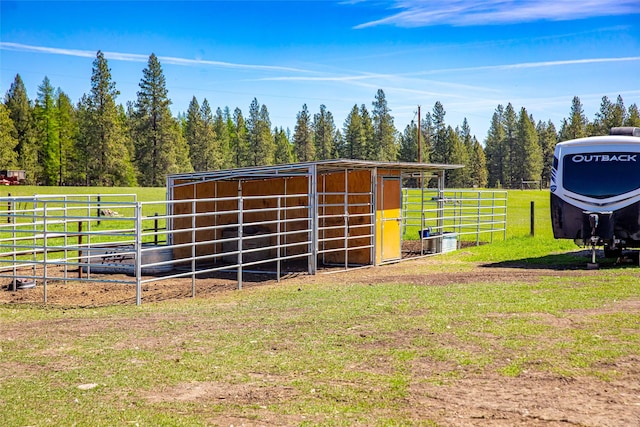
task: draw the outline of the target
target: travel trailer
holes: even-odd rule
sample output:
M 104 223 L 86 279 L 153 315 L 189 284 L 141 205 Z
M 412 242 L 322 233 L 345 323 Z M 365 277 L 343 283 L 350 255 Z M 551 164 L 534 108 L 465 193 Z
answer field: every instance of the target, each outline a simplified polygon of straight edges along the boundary
M 619 127 L 612 128 L 608 136 L 599 136 L 576 139 L 558 143 L 555 150 L 551 174 L 550 192 L 551 196 L 551 215 L 554 237 L 560 239 L 574 239 L 579 244 L 592 246 L 593 260 L 595 264 L 595 246 L 602 246 L 606 257 L 618 257 L 623 249 L 640 247 L 640 127 Z

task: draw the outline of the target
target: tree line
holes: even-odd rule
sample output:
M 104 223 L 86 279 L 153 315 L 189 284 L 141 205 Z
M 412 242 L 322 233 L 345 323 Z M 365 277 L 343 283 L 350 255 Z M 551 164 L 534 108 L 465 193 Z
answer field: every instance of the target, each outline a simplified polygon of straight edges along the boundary
M 446 185 L 451 188 L 486 187 L 519 188 L 525 180 L 548 184 L 554 148 L 557 142 L 581 137 L 606 134 L 613 126 L 640 126 L 640 115 L 636 103 L 626 108 L 620 95 L 614 103 L 605 96 L 593 120 L 586 118 L 579 96 L 573 98 L 569 117 L 562 120 L 559 129 L 550 121 L 535 121 L 523 106 L 518 110 L 511 104 L 496 106 L 486 138 L 480 143 L 465 120 L 455 128 L 445 122 L 445 107 L 438 101 L 418 124 L 414 119 L 400 133 L 397 129 L 383 90 L 378 90 L 369 109 L 366 104 L 354 105 L 340 129 L 325 104 L 313 115 L 305 103 L 297 115 L 294 130 L 272 125 L 267 106 L 253 98 L 246 117 L 240 108 L 219 107 L 214 111 L 206 98 L 200 102 L 194 95 L 186 112 L 173 116 L 169 108 L 171 103 L 161 65 L 155 54 L 151 54 L 143 71 L 136 100 L 123 105 L 115 103 L 119 94 L 104 54 L 98 51 L 92 67 L 90 90 L 75 104 L 60 88 L 55 89 L 45 76 L 34 100 L 30 100 L 20 74 L 16 76 L 0 107 L 0 170 L 20 169 L 26 171 L 27 183 L 43 185 L 118 186 L 165 186 L 165 174 L 342 158 L 362 160 L 462 164 L 466 167 L 447 172 Z

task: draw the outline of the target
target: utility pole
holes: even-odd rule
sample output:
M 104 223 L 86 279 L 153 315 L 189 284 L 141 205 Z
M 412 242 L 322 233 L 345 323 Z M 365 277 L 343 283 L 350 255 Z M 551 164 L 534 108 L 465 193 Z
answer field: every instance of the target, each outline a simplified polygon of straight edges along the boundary
M 418 158 L 418 163 L 422 163 L 422 157 L 421 136 L 421 115 L 420 111 L 421 107 L 422 106 L 418 105 L 418 114 L 417 133 L 417 137 L 418 153 L 417 160 Z

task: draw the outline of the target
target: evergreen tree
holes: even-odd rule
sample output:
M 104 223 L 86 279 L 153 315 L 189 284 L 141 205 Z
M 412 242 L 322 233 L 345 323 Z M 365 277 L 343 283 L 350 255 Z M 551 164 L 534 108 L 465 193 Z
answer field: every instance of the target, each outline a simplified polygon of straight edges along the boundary
M 282 127 L 275 129 L 274 133 L 275 145 L 276 145 L 275 162 L 277 164 L 288 164 L 294 162 L 294 158 L 292 150 L 292 147 L 286 132 L 285 132 Z
M 388 106 L 383 89 L 379 89 L 373 103 L 372 115 L 374 132 L 373 133 L 373 141 L 371 155 L 371 160 L 390 161 L 396 161 L 398 155 L 397 138 L 397 131 L 394 124 L 394 119 Z
M 217 108 L 214 120 L 214 132 L 216 136 L 216 148 L 218 151 L 218 155 L 216 156 L 217 162 L 215 166 L 218 169 L 226 169 L 232 167 L 232 160 L 230 144 L 230 137 L 227 125 L 227 121 L 223 112 L 220 108 Z
M 504 143 L 505 139 L 505 133 L 503 125 L 504 109 L 502 105 L 498 105 L 492 117 L 491 124 L 485 142 L 485 153 L 488 173 L 487 182 L 488 186 L 494 188 L 503 186 L 504 165 L 505 155 Z
M 245 120 L 240 109 L 236 108 L 233 115 L 233 120 L 227 119 L 227 126 L 229 130 L 232 158 L 232 165 L 235 167 L 244 167 L 250 164 L 248 132 Z
M 72 164 L 77 155 L 75 151 L 75 144 L 78 133 L 76 113 L 75 109 L 69 97 L 65 93 L 58 89 L 56 93 L 56 98 L 59 130 L 58 139 L 58 156 L 59 162 L 58 181 L 57 186 L 67 185 L 73 181 L 72 172 L 73 169 Z
M 541 180 L 543 185 L 547 185 L 550 183 L 552 162 L 553 162 L 554 151 L 558 140 L 558 136 L 554 125 L 550 119 L 547 123 L 543 122 L 539 122 L 536 129 L 542 153 L 542 167 Z
M 473 162 L 475 158 L 474 153 L 474 147 L 473 142 L 474 138 L 471 134 L 471 130 L 466 118 L 464 118 L 463 123 L 458 133 L 459 134 L 459 138 L 466 153 L 464 154 L 465 166 L 461 172 L 463 179 L 463 187 L 472 187 L 476 181 L 473 172 L 477 170 Z
M 17 132 L 9 114 L 9 110 L 4 104 L 0 103 L 0 169 L 12 169 L 16 167 L 17 163 L 17 154 L 14 148 L 18 145 Z
M 441 103 L 438 100 L 433 107 L 433 113 L 430 118 L 431 118 L 432 127 L 431 148 L 430 158 L 432 162 L 444 164 L 449 163 L 447 141 L 447 131 L 444 118 L 446 113 Z
M 470 156 L 472 186 L 479 188 L 485 188 L 488 183 L 488 175 L 485 152 L 482 146 L 474 135 L 472 143 L 473 150 Z
M 503 157 L 503 171 L 502 182 L 506 188 L 519 188 L 521 184 L 520 179 L 516 176 L 517 174 L 518 163 L 521 160 L 516 157 L 517 147 L 516 149 L 517 142 L 518 120 L 514 108 L 510 102 L 504 110 L 503 123 L 505 139 L 503 143 Z
M 611 126 L 613 122 L 613 112 L 614 106 L 606 95 L 602 99 L 599 112 L 596 113 L 596 117 L 593 124 L 593 128 L 590 133 L 590 135 L 604 135 L 608 134 L 608 130 Z
M 367 109 L 365 104 L 362 104 L 360 108 L 360 112 L 362 128 L 362 136 L 364 151 L 362 155 L 361 159 L 366 160 L 374 160 L 376 157 L 377 147 L 374 146 L 374 140 L 375 130 L 373 125 L 373 121 Z
M 16 132 L 15 137 L 18 143 L 15 149 L 17 153 L 18 161 L 18 166 L 26 172 L 26 182 L 29 184 L 35 184 L 40 168 L 37 157 L 36 132 L 31 102 L 29 100 L 25 86 L 19 74 L 17 74 L 5 97 L 5 103 Z
M 60 170 L 59 129 L 57 105 L 55 97 L 55 92 L 47 76 L 38 88 L 38 95 L 34 111 L 38 140 L 40 141 L 39 152 L 40 176 L 37 177 L 37 181 L 42 183 L 47 186 L 56 185 L 60 180 L 59 174 Z
M 294 130 L 293 143 L 297 160 L 301 162 L 306 162 L 315 160 L 316 152 L 315 154 L 314 136 L 311 123 L 311 119 L 306 104 L 304 104 L 301 111 L 298 113 L 296 123 Z
M 468 172 L 469 154 L 466 147 L 459 137 L 459 133 L 450 126 L 448 126 L 445 135 L 445 145 L 447 148 L 447 163 L 463 165 L 465 167 L 448 171 L 445 179 L 447 187 L 456 188 L 463 188 L 469 186 L 468 181 Z
M 410 124 L 406 126 L 406 127 L 400 137 L 399 161 L 404 162 L 416 162 L 418 158 L 418 143 L 417 139 L 418 131 L 416 123 L 412 120 Z
M 197 120 L 195 124 L 197 128 L 197 139 L 195 143 L 189 144 L 190 148 L 190 156 L 193 168 L 197 171 L 208 171 L 221 169 L 223 163 L 222 154 L 219 149 L 212 112 L 208 102 L 205 98 L 197 113 Z
M 333 158 L 336 150 L 335 145 L 336 127 L 331 112 L 327 111 L 325 105 L 320 105 L 320 112 L 314 115 L 313 126 L 313 132 L 316 157 L 319 160 L 327 160 Z
M 333 138 L 333 146 L 332 151 L 331 158 L 334 159 L 340 158 L 341 148 L 343 142 L 341 141 L 343 140 L 342 135 L 340 130 L 336 127 L 335 130 Z
M 534 123 L 527 113 L 526 109 L 523 106 L 518 117 L 516 137 L 514 145 L 514 154 L 512 158 L 512 171 L 513 175 L 512 188 L 522 185 L 522 181 L 540 181 L 543 167 L 542 162 L 542 151 L 538 140 L 538 136 Z
M 428 163 L 430 160 L 430 154 L 432 150 L 432 143 L 434 132 L 432 124 L 432 119 L 431 114 L 427 112 L 424 118 L 425 119 L 421 119 L 420 130 L 421 128 L 420 140 L 420 144 L 422 148 L 421 156 L 416 160 L 423 163 Z
M 581 138 L 587 136 L 587 125 L 589 124 L 584 113 L 583 107 L 579 97 L 575 96 L 572 101 L 571 112 L 569 120 L 563 123 L 560 133 L 560 141 Z
M 79 134 L 83 141 L 79 146 L 82 150 L 80 161 L 86 164 L 84 176 L 86 185 L 113 186 L 128 186 L 135 185 L 133 170 L 126 145 L 126 135 L 119 117 L 115 99 L 119 94 L 111 77 L 111 73 L 103 53 L 99 50 L 93 64 L 90 94 L 84 96 L 79 104 L 80 118 L 79 124 L 81 128 Z
M 165 78 L 158 58 L 152 53 L 149 58 L 147 66 L 143 71 L 143 76 L 139 84 L 140 90 L 137 95 L 135 106 L 133 134 L 135 143 L 136 163 L 138 167 L 140 183 L 145 186 L 163 186 L 165 182 L 165 175 L 193 170 L 188 155 L 188 147 L 183 137 L 177 121 L 172 117 L 169 107 L 171 103 L 168 97 Z
M 203 158 L 201 151 L 201 147 L 204 145 L 203 142 L 204 123 L 201 114 L 200 104 L 195 96 L 193 96 L 188 107 L 183 127 L 183 134 L 189 148 L 190 157 L 192 165 L 195 171 L 203 171 L 203 169 L 199 159 Z
M 271 133 L 271 123 L 269 117 L 268 111 L 265 105 L 260 105 L 255 97 L 250 106 L 249 115 L 246 125 L 248 133 L 248 137 L 250 158 L 250 166 L 273 165 L 275 158 L 275 142 Z
M 628 109 L 628 113 L 627 113 L 625 121 L 624 126 L 635 127 L 640 127 L 640 112 L 636 104 L 632 104 Z
M 344 125 L 342 142 L 340 151 L 340 157 L 348 159 L 366 159 L 366 144 L 365 133 L 363 127 L 362 119 L 357 105 L 354 105 L 346 119 Z
M 622 97 L 618 94 L 613 110 L 613 124 L 618 127 L 623 126 L 626 120 L 627 116 L 627 111 L 624 104 Z

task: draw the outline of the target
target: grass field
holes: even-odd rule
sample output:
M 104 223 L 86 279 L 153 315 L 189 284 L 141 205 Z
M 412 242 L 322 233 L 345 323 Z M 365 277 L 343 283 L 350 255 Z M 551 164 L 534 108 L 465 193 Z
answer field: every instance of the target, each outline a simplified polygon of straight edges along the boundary
M 142 305 L 87 308 L 0 304 L 0 417 L 3 426 L 50 426 L 340 425 L 421 426 L 452 425 L 637 425 L 640 415 L 640 279 L 637 267 L 607 265 L 601 271 L 585 271 L 585 259 L 572 242 L 554 240 L 550 231 L 548 191 L 510 191 L 507 240 L 438 256 L 382 267 L 337 274 L 295 278 L 206 297 L 146 303 Z M 130 189 L 148 200 L 163 200 L 164 189 Z M 535 201 L 535 237 L 530 236 L 529 202 Z

